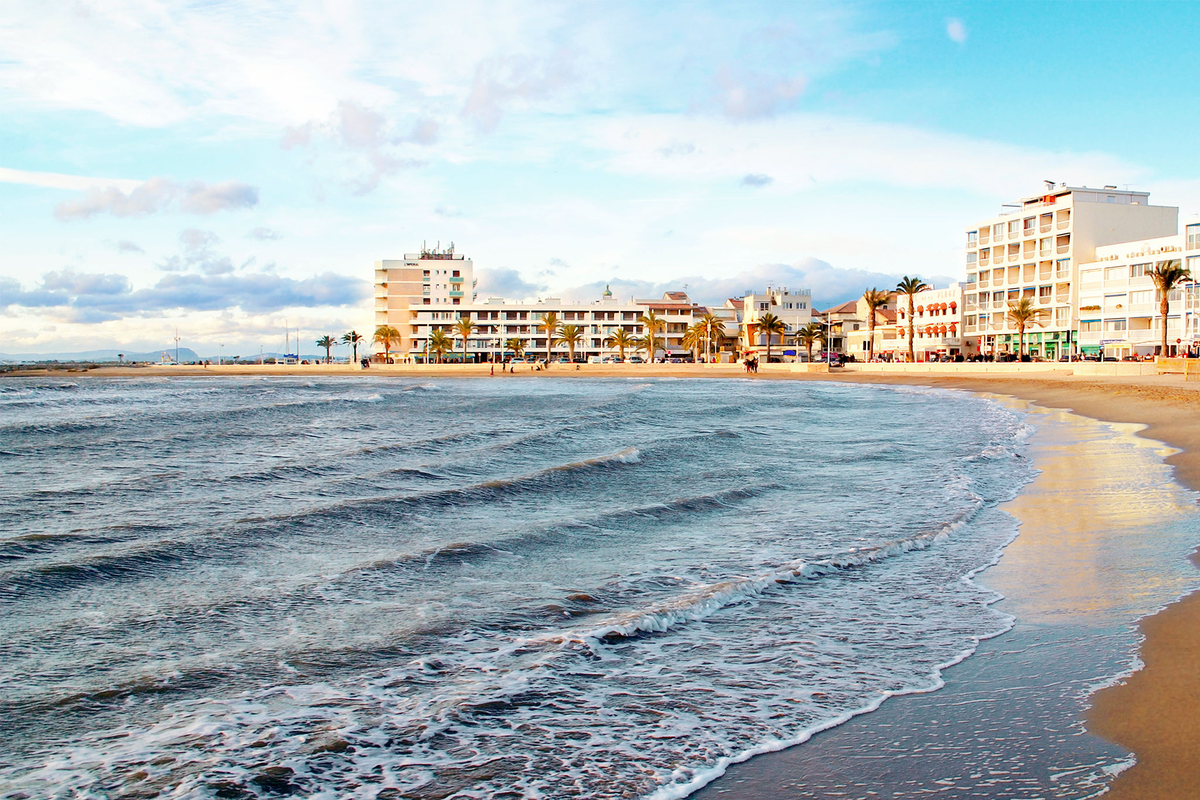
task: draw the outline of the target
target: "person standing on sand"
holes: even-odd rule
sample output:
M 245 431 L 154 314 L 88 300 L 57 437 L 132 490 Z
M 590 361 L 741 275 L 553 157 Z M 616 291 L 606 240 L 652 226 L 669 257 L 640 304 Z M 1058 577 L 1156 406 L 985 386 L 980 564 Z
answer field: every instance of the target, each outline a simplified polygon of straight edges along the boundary
M 495 369 L 494 368 L 495 366 L 494 361 L 491 364 L 490 371 L 490 375 L 494 377 L 495 373 Z

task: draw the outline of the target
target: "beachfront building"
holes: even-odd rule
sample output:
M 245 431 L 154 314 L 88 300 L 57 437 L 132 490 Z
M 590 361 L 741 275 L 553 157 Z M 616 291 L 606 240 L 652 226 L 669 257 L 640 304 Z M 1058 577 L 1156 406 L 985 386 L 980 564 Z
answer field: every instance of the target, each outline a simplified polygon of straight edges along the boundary
M 875 311 L 874 346 L 873 350 L 868 350 L 868 340 L 871 334 L 869 325 L 870 311 L 863 297 L 854 302 L 854 313 L 852 321 L 841 323 L 845 341 L 845 354 L 861 361 L 867 360 L 869 352 L 873 352 L 876 357 L 888 359 L 892 358 L 899 352 L 897 343 L 896 312 L 899 295 L 894 291 L 888 293 L 887 303 Z
M 1193 276 L 1200 277 L 1200 223 L 1187 225 L 1185 233 L 1134 242 L 1097 247 L 1094 261 L 1080 264 L 1079 271 L 1078 343 L 1081 354 L 1114 358 L 1143 357 L 1155 354 L 1160 350 L 1163 320 L 1160 314 L 1160 296 L 1149 274 L 1155 267 L 1174 261 L 1190 269 Z M 1200 286 L 1194 278 L 1170 293 L 1167 320 L 1168 356 L 1185 349 L 1194 351 L 1200 339 Z
M 929 361 L 966 354 L 967 347 L 973 345 L 972 352 L 977 351 L 977 341 L 964 337 L 962 312 L 964 299 L 962 284 L 953 283 L 943 289 L 931 288 L 913 295 L 913 349 L 915 360 L 919 362 Z M 897 336 L 896 344 L 898 351 L 907 354 L 908 344 L 908 296 L 901 296 L 896 314 Z
M 1108 186 L 1098 189 L 1049 183 L 1041 194 L 1024 197 L 1002 207 L 1000 214 L 982 221 L 966 230 L 966 282 L 964 293 L 962 330 L 976 353 L 1016 353 L 1018 348 L 1016 326 L 1007 319 L 1009 303 L 1027 296 L 1043 313 L 1042 325 L 1026 335 L 1028 353 L 1051 359 L 1077 351 L 1078 264 L 1095 260 L 1096 247 L 1172 235 L 1177 232 L 1178 208 L 1149 205 L 1149 194 Z
M 785 347 L 783 343 L 792 341 L 797 331 L 810 323 L 813 318 L 811 290 L 789 291 L 786 287 L 774 288 L 768 286 L 764 294 L 748 293 L 742 297 L 741 338 L 739 343 L 742 351 L 747 357 L 766 356 L 767 336 L 759 330 L 757 323 L 767 313 L 773 314 L 784 323 L 785 329 L 782 339 L 776 334 L 771 337 L 772 358 L 777 355 L 790 361 L 796 357 L 796 348 Z
M 616 330 L 623 329 L 629 337 L 644 337 L 646 332 L 641 318 L 650 310 L 665 321 L 666 329 L 657 334 L 659 345 L 656 352 L 659 357 L 682 357 L 690 353 L 682 344 L 682 334 L 693 321 L 699 319 L 707 309 L 692 302 L 684 292 L 668 292 L 660 299 L 620 301 L 607 288 L 600 298 L 589 303 L 573 302 L 551 297 L 528 301 L 517 301 L 496 297 L 468 304 L 433 304 L 412 309 L 407 324 L 408 349 L 399 352 L 405 361 L 420 362 L 429 358 L 428 341 L 434 331 L 440 329 L 455 342 L 451 359 L 462 358 L 463 344 L 455 326 L 461 318 L 468 318 L 476 324 L 475 332 L 467 341 L 465 351 L 467 361 L 487 361 L 500 357 L 512 357 L 515 351 L 506 344 L 513 339 L 520 340 L 525 357 L 544 358 L 547 352 L 547 335 L 538 325 L 552 311 L 563 326 L 575 326 L 583 330 L 575 352 L 576 358 L 619 356 L 619 348 L 607 341 Z M 566 357 L 569 351 L 567 345 L 557 340 L 551 343 L 550 353 L 553 358 Z M 638 352 L 636 346 L 626 346 L 626 358 Z
M 387 259 L 375 262 L 375 327 L 387 325 L 395 328 L 401 335 L 396 350 L 401 353 L 412 352 L 414 341 L 411 321 L 414 310 L 435 306 L 451 306 L 466 305 L 474 302 L 476 281 L 474 277 L 472 260 L 455 253 L 453 242 L 445 249 L 438 247 L 431 250 L 423 246 L 419 253 L 405 254 L 403 260 Z

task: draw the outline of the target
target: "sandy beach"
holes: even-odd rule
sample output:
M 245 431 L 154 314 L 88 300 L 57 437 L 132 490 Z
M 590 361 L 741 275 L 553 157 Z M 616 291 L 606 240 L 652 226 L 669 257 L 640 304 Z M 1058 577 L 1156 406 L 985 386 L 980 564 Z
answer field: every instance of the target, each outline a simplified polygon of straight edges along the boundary
M 1193 594 L 1141 623 L 1145 641 L 1140 655 L 1146 667 L 1118 686 L 1097 692 L 1086 721 L 1088 730 L 1135 752 L 1138 763 L 1114 780 L 1110 796 L 1118 800 L 1133 798 L 1192 798 L 1200 784 L 1200 673 L 1193 668 L 1200 656 L 1200 594 Z M 1181 375 L 1107 377 L 1077 376 L 1066 373 L 978 375 L 964 369 L 956 374 L 868 374 L 850 371 L 831 374 L 812 374 L 764 371 L 754 379 L 821 380 L 927 386 L 1003 395 L 1028 401 L 1044 409 L 1068 410 L 1092 420 L 1143 425 L 1140 437 L 1165 443 L 1178 451 L 1165 458 L 1180 485 L 1200 492 L 1200 392 L 1200 383 L 1188 383 Z M 489 375 L 488 365 L 464 367 L 449 366 L 359 371 L 348 367 L 99 368 L 84 373 L 53 371 L 54 377 L 134 377 L 228 375 L 350 375 L 436 378 Z M 660 365 L 624 365 L 620 367 L 587 366 L 580 370 L 559 364 L 547 372 L 520 371 L 504 379 L 551 377 L 746 377 L 739 366 Z M 1022 538 L 1038 526 L 1036 514 L 1056 513 L 1018 500 L 1011 511 L 1025 522 Z M 748 776 L 782 776 L 787 771 L 767 764 L 779 753 L 738 766 Z M 929 702 L 936 694 L 898 699 L 910 703 Z M 1032 533 L 1021 547 L 1033 548 L 1038 540 Z M 1087 517 L 1089 510 L 1081 507 L 1074 512 Z M 1010 564 L 1019 562 L 1014 548 Z M 1103 523 L 1088 519 L 1088 528 Z M 800 751 L 817 744 L 818 737 Z

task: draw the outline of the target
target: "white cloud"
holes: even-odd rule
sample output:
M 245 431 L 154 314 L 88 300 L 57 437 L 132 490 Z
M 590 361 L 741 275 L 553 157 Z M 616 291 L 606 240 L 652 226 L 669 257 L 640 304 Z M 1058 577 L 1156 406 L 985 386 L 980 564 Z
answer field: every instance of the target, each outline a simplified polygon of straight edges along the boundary
M 84 219 L 100 214 L 109 214 L 119 217 L 141 217 L 170 209 L 177 203 L 182 212 L 205 215 L 220 211 L 254 207 L 258 202 L 258 188 L 234 181 L 210 184 L 194 180 L 183 185 L 169 178 L 155 177 L 125 190 L 113 185 L 91 188 L 80 199 L 60 202 L 54 212 L 60 220 Z
M 965 25 L 962 20 L 955 18 L 947 21 L 946 28 L 947 36 L 953 41 L 959 44 L 965 43 L 968 37 L 968 32 Z
M 128 193 L 142 184 L 139 180 L 103 178 L 44 172 L 36 172 L 0 167 L 0 183 L 20 184 L 47 188 L 77 191 L 86 191 L 93 188 L 104 187 L 115 187 Z

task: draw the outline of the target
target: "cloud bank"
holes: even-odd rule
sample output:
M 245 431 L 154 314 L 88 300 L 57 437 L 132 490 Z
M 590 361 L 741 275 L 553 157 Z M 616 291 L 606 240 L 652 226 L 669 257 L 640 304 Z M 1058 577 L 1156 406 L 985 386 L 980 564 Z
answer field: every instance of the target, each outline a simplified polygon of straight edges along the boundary
M 185 213 L 208 215 L 221 211 L 251 208 L 259 204 L 258 188 L 234 181 L 209 184 L 202 181 L 180 183 L 168 178 L 154 177 L 126 191 L 115 185 L 90 188 L 81 198 L 59 203 L 54 211 L 58 219 L 66 221 L 90 218 L 103 213 L 118 217 L 140 217 L 164 211 L 176 209 Z

